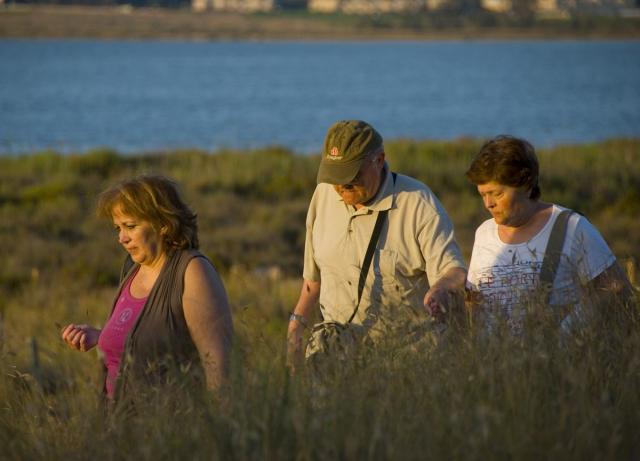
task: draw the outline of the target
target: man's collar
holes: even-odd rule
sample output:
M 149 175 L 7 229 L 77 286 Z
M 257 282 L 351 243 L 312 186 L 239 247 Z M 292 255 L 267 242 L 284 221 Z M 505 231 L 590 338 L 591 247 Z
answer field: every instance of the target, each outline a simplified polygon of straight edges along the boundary
M 393 176 L 386 161 L 383 168 L 384 174 L 384 180 L 375 196 L 364 207 L 375 211 L 381 211 L 391 209 L 394 201 L 394 183 Z

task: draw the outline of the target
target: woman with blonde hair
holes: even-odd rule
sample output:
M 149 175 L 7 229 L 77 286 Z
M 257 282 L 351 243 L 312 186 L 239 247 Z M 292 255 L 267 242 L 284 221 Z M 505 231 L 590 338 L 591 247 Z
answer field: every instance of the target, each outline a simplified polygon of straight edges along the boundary
M 174 183 L 163 176 L 140 176 L 123 181 L 104 191 L 98 198 L 98 214 L 112 221 L 120 243 L 128 254 L 122 269 L 120 286 L 108 319 L 102 330 L 86 325 L 69 324 L 62 332 L 62 338 L 71 347 L 85 352 L 96 346 L 102 351 L 105 368 L 104 391 L 112 401 L 153 385 L 192 381 L 184 378 L 204 377 L 210 389 L 218 390 L 228 374 L 232 332 L 231 315 L 223 283 L 210 261 L 198 250 L 197 223 L 196 216 L 182 200 Z

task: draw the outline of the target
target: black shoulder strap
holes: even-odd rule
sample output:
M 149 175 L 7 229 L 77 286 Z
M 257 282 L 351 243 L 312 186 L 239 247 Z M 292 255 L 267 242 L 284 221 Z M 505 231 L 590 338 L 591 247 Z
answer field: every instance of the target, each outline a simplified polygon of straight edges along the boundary
M 351 322 L 355 316 L 358 310 L 363 290 L 365 285 L 366 279 L 376 246 L 383 226 L 388 214 L 388 210 L 381 210 L 378 214 L 369 244 L 365 254 L 360 274 L 358 286 L 358 297 L 356 307 L 347 323 Z M 395 185 L 397 174 L 394 172 L 392 173 L 394 186 Z
M 568 220 L 573 211 L 564 209 L 558 216 L 552 228 L 545 251 L 540 273 L 540 287 L 546 291 L 545 296 L 546 304 L 549 304 L 551 293 L 561 256 L 566 234 Z

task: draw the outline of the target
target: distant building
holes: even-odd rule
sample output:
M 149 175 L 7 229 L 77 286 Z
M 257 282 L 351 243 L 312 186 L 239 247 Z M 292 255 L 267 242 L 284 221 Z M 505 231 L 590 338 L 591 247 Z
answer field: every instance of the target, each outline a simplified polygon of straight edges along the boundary
M 192 0 L 192 10 L 199 12 L 210 11 L 222 11 L 246 13 L 257 12 L 267 12 L 273 10 L 274 4 L 274 0 Z
M 432 12 L 444 9 L 447 5 L 449 5 L 451 0 L 424 0 L 424 7 L 425 11 L 432 11 Z
M 420 3 L 413 0 L 343 0 L 342 5 L 342 11 L 346 13 L 366 14 L 379 13 L 394 13 L 419 11 L 421 7 Z
M 309 0 L 308 5 L 309 11 L 326 13 L 333 12 L 341 12 L 351 14 L 397 13 L 404 12 L 413 12 L 423 10 L 425 5 L 425 0 Z
M 192 0 L 191 2 L 191 6 L 192 10 L 198 12 L 202 12 L 207 10 L 209 6 L 209 4 L 208 0 Z
M 560 5 L 557 0 L 537 0 L 535 6 L 535 12 L 537 16 L 541 18 L 554 19 L 565 19 L 569 17 L 568 10 Z
M 534 0 L 532 7 L 534 12 L 539 16 L 552 17 L 562 17 L 562 12 L 559 7 L 558 0 Z M 512 0 L 481 0 L 481 7 L 486 10 L 497 13 L 507 13 L 513 10 L 514 4 Z M 592 0 L 596 2 L 601 0 Z
M 311 12 L 324 13 L 339 13 L 367 15 L 381 13 L 413 13 L 423 11 L 438 11 L 450 5 L 452 0 L 191 0 L 192 9 L 197 12 L 212 11 L 246 13 L 273 11 L 275 9 L 306 9 Z M 616 10 L 627 16 L 638 16 L 638 5 L 640 0 L 531 0 L 530 6 L 537 17 L 552 18 L 567 18 L 570 11 L 580 9 L 601 9 L 605 7 Z M 484 10 L 499 14 L 505 14 L 513 11 L 520 0 L 477 0 Z M 0 0 L 0 6 L 6 1 Z
M 447 5 L 449 2 L 449 0 L 426 0 L 426 9 L 430 11 L 435 11 L 440 9 Z
M 558 5 L 557 0 L 537 0 L 536 5 L 536 11 L 541 13 L 546 12 L 550 12 L 557 11 L 558 9 Z
M 309 0 L 308 7 L 309 11 L 321 13 L 330 13 L 338 11 L 340 6 L 341 0 Z
M 512 4 L 511 0 L 481 0 L 481 4 L 482 8 L 488 11 L 499 13 L 504 13 L 510 11 L 512 8 Z

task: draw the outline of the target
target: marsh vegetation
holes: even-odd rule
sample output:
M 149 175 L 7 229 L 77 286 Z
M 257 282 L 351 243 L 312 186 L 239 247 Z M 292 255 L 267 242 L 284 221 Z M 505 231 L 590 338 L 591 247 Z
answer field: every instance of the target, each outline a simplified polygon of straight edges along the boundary
M 318 159 L 274 147 L 245 152 L 223 151 L 212 153 L 188 150 L 123 156 L 107 149 L 69 155 L 47 152 L 0 157 L 0 369 L 0 456 L 4 459 L 171 458 L 210 459 L 634 459 L 640 457 L 640 310 L 637 303 L 594 315 L 575 336 L 561 336 L 539 309 L 529 313 L 530 333 L 518 338 L 503 334 L 487 339 L 467 316 L 454 317 L 439 346 L 425 354 L 380 349 L 341 365 L 322 383 L 305 373 L 291 380 L 284 367 L 286 318 L 298 295 L 306 208 L 314 187 Z M 99 220 L 93 212 L 96 194 L 117 179 L 141 173 L 162 173 L 177 180 L 187 201 L 198 212 L 201 247 L 223 275 L 232 305 L 236 335 L 233 370 L 226 401 L 219 402 L 202 393 L 176 406 L 169 396 L 161 396 L 124 420 L 105 418 L 99 399 L 99 356 L 94 352 L 83 354 L 68 350 L 59 337 L 60 327 L 70 321 L 102 324 L 110 308 L 123 255 L 110 224 Z M 613 140 L 596 144 L 558 147 L 540 151 L 543 199 L 560 203 L 584 214 L 597 226 L 629 271 L 640 250 L 640 140 Z M 436 191 L 453 219 L 460 244 L 468 259 L 476 226 L 486 218 L 475 189 L 465 181 L 464 172 L 480 142 L 471 140 L 445 142 L 398 140 L 386 144 L 391 169 L 419 178 Z

